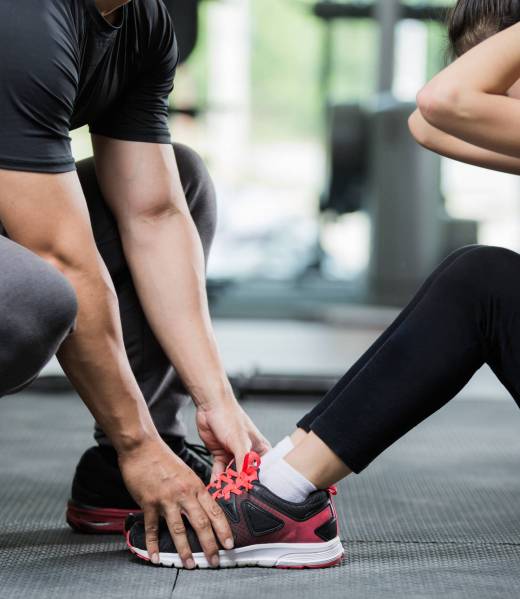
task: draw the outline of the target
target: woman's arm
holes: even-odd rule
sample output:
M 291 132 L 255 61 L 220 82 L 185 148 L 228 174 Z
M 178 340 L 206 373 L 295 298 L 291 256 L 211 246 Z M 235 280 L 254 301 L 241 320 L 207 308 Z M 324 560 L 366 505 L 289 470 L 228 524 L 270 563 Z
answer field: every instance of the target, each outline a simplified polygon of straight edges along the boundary
M 520 159 L 481 148 L 459 139 L 432 126 L 425 120 L 420 111 L 416 110 L 409 119 L 409 128 L 416 141 L 425 148 L 447 158 L 484 168 L 516 175 L 520 175 Z
M 430 81 L 418 95 L 418 106 L 422 115 L 429 124 L 436 128 L 471 144 L 498 153 L 520 158 L 520 101 L 507 96 L 508 91 L 520 78 L 520 22 L 483 42 L 459 58 Z

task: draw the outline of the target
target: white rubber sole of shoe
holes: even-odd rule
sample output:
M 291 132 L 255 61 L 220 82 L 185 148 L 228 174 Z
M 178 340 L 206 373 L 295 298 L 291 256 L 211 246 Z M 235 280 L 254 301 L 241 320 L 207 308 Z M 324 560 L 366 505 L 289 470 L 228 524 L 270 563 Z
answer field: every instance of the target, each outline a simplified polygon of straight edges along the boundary
M 331 541 L 318 543 L 281 543 L 252 545 L 231 550 L 219 550 L 220 568 L 244 567 L 249 566 L 281 568 L 321 568 L 333 566 L 340 563 L 344 553 L 344 549 L 338 536 Z M 167 567 L 184 568 L 178 553 L 159 553 L 160 564 Z M 198 568 L 211 568 L 203 553 L 194 553 L 193 558 Z M 147 550 L 139 549 L 129 544 L 131 551 L 139 558 L 150 561 Z

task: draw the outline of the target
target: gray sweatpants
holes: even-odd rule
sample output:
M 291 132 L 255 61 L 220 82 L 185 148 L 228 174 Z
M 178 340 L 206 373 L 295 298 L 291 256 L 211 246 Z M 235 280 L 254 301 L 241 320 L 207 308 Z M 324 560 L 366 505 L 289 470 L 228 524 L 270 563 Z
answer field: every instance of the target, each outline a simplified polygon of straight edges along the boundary
M 71 285 L 55 268 L 28 250 L 0 235 L 0 396 L 16 392 L 31 382 L 56 352 L 64 339 L 70 332 L 73 327 L 77 311 L 76 295 Z
M 33 254 L 10 241 L 0 237 L 0 395 L 22 387 L 33 379 L 55 352 L 70 329 L 75 315 L 75 298 L 71 288 L 61 275 Z M 103 198 L 95 176 L 94 162 L 92 158 L 77 163 L 78 174 L 88 205 L 96 243 L 112 277 L 118 298 L 126 350 L 133 372 L 146 400 L 159 433 L 175 444 L 176 437 L 181 442 L 186 430 L 178 411 L 187 400 L 186 391 L 152 332 L 141 307 L 124 255 L 116 223 Z M 201 239 L 206 260 L 214 237 L 216 225 L 216 204 L 214 187 L 209 174 L 201 158 L 192 150 L 180 144 L 173 144 L 187 202 Z M 96 427 L 95 437 L 101 445 L 109 442 L 102 430 Z

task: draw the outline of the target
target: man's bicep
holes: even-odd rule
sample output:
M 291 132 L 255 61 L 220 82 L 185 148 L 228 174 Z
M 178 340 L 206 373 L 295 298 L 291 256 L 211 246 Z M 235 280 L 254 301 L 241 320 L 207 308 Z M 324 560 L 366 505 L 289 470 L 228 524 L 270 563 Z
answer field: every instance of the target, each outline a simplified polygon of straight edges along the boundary
M 94 153 L 99 184 L 104 197 L 120 224 L 124 221 L 135 216 L 146 215 L 153 216 L 165 210 L 175 209 L 182 212 L 188 212 L 187 205 L 174 153 L 173 147 L 169 145 L 122 141 L 101 136 L 93 136 Z
M 62 261 L 73 266 L 83 251 L 86 256 L 95 248 L 84 196 L 76 173 L 48 174 L 0 170 L 0 219 L 10 238 L 40 255 Z
M 139 87 L 127 93 L 125 97 L 119 99 L 114 107 L 95 121 L 91 123 L 89 127 L 91 134 L 104 136 L 126 141 L 138 141 L 150 143 L 171 144 L 171 136 L 168 122 L 169 116 L 169 90 L 155 94 L 153 87 L 143 82 Z

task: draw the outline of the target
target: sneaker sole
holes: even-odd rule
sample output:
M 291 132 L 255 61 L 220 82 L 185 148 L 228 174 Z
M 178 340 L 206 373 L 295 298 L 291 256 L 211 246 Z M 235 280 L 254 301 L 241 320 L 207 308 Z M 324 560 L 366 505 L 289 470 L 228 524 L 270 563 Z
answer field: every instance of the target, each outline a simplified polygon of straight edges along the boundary
M 93 534 L 125 534 L 125 529 L 124 525 L 127 517 L 132 514 L 138 513 L 138 510 L 121 509 L 111 508 L 98 508 L 69 501 L 67 506 L 66 519 L 69 526 L 74 530 L 82 533 Z
M 249 566 L 290 569 L 323 568 L 338 565 L 342 560 L 344 549 L 338 536 L 331 541 L 318 543 L 281 543 L 252 545 L 231 550 L 219 550 L 220 568 L 245 567 Z M 184 567 L 178 553 L 159 553 L 160 565 L 182 569 Z M 150 558 L 147 551 L 132 546 L 127 533 L 127 543 L 131 551 L 139 558 L 149 562 Z M 194 553 L 193 558 L 197 567 L 202 569 L 211 568 L 203 553 Z

